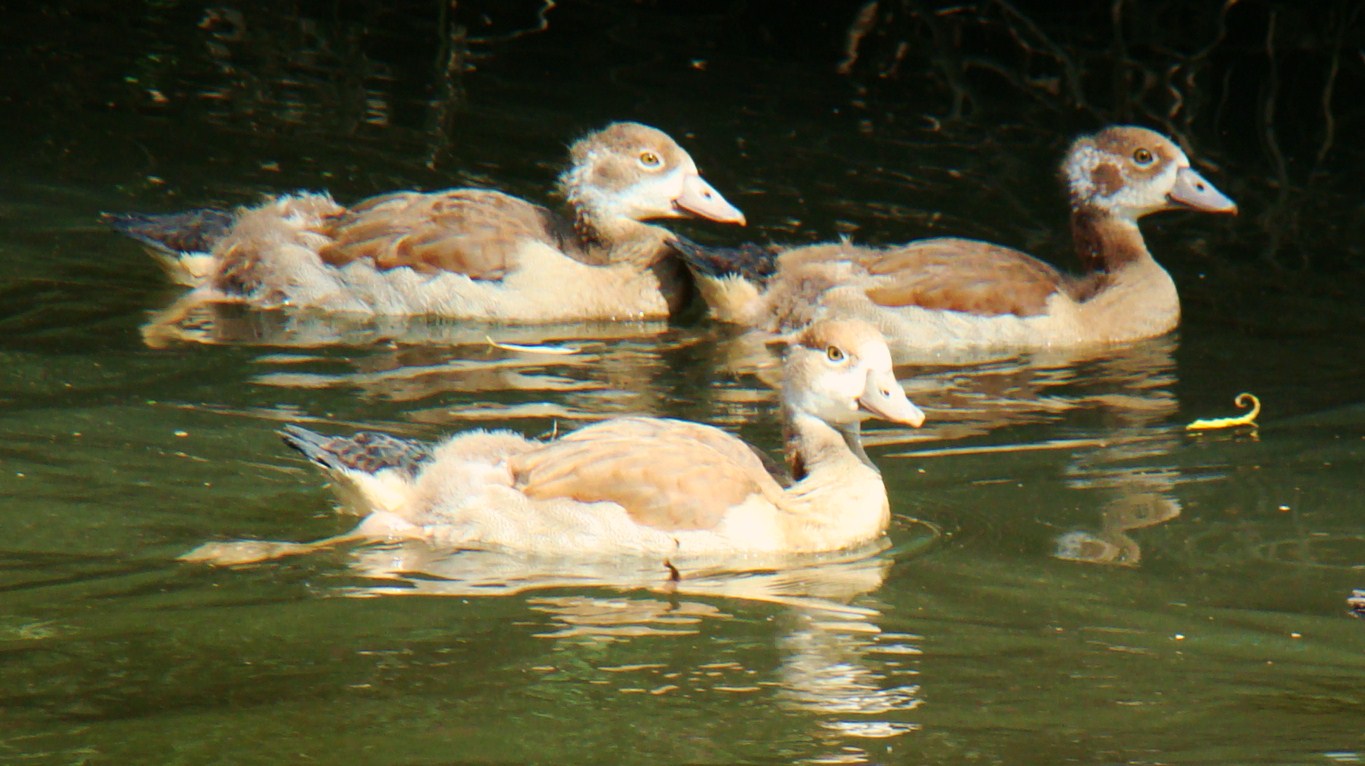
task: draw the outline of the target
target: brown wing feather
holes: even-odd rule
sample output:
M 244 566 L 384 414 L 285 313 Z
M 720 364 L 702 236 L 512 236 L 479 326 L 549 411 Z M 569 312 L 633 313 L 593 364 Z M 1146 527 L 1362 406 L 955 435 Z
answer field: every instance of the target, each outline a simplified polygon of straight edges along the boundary
M 409 192 L 391 194 L 369 199 L 335 218 L 328 232 L 334 241 L 319 251 L 323 261 L 339 267 L 360 259 L 368 259 L 380 270 L 407 266 L 422 273 L 455 272 L 480 280 L 499 280 L 513 268 L 516 249 L 524 240 L 537 240 L 562 250 L 569 244 L 566 237 L 567 226 L 546 209 L 495 191 L 462 189 L 428 194 Z
M 940 238 L 916 242 L 891 250 L 871 252 L 860 259 L 862 266 L 879 282 L 867 291 L 869 298 L 879 305 L 890 307 L 919 306 L 928 309 L 956 311 L 988 316 L 1006 314 L 1031 316 L 1043 313 L 1049 298 L 1056 292 L 1069 292 L 1069 279 L 1054 268 L 1023 253 L 981 241 L 952 238 Z
M 720 523 L 729 509 L 757 493 L 775 500 L 782 492 L 755 453 L 744 442 L 717 429 L 696 424 L 660 419 L 624 418 L 587 427 L 547 446 L 513 458 L 511 465 L 519 489 L 535 499 L 570 498 L 584 502 L 610 501 L 621 505 L 637 523 L 667 531 L 710 529 Z

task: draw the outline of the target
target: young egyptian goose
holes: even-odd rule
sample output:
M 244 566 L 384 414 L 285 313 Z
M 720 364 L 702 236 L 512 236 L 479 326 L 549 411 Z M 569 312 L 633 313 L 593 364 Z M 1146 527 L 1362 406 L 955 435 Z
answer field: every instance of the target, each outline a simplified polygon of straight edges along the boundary
M 323 193 L 290 194 L 234 213 L 201 210 L 163 216 L 107 215 L 115 228 L 147 244 L 176 282 L 191 286 L 210 302 L 244 302 L 261 308 L 294 307 L 378 315 L 428 315 L 459 319 L 528 323 L 583 320 L 663 318 L 680 307 L 689 294 L 686 276 L 671 254 L 668 231 L 643 221 L 689 215 L 742 225 L 745 218 L 701 177 L 692 158 L 664 132 L 636 123 L 614 123 L 577 141 L 570 149 L 570 166 L 559 181 L 573 218 L 566 221 L 547 209 L 494 190 L 459 189 L 428 193 L 400 192 L 372 198 L 346 209 Z
M 699 287 L 716 319 L 773 331 L 791 330 L 824 316 L 856 316 L 876 323 L 898 349 L 926 350 L 981 347 L 1060 347 L 1129 341 L 1165 334 L 1178 324 L 1180 309 L 1174 282 L 1148 251 L 1136 221 L 1144 215 L 1164 210 L 1187 209 L 1217 213 L 1236 213 L 1236 205 L 1196 172 L 1181 149 L 1162 135 L 1139 127 L 1110 127 L 1074 142 L 1061 169 L 1070 193 L 1072 238 L 1086 273 L 1072 277 L 1022 252 L 981 241 L 957 238 L 934 238 L 880 250 L 843 243 L 808 246 L 770 256 L 754 247 L 726 251 L 706 249 L 679 240 L 679 247 L 698 276 Z
M 243 563 L 298 553 L 343 541 L 417 538 L 450 549 L 498 549 L 573 556 L 635 554 L 679 558 L 820 552 L 849 548 L 879 539 L 889 523 L 889 504 L 881 475 L 862 450 L 859 423 L 868 416 L 918 427 L 925 417 L 906 397 L 893 372 L 889 349 L 875 328 L 857 320 L 817 321 L 792 342 L 784 359 L 783 414 L 790 479 L 784 485 L 755 448 L 718 428 L 685 421 L 643 417 L 620 418 L 594 424 L 550 442 L 532 441 L 506 431 L 462 433 L 433 448 L 373 432 L 332 439 L 292 425 L 284 431 L 285 441 L 326 470 L 346 507 L 365 518 L 352 533 L 310 544 L 240 542 L 203 545 L 182 558 L 221 564 Z

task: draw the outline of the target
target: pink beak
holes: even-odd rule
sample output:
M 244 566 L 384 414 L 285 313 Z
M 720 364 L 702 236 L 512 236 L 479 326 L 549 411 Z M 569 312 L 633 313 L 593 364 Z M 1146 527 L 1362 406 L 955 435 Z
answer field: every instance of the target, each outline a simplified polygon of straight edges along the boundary
M 677 209 L 696 216 L 722 223 L 733 223 L 742 226 L 746 225 L 745 215 L 726 200 L 698 174 L 690 173 L 684 177 L 682 193 L 672 201 Z
M 900 385 L 890 372 L 873 372 L 869 374 L 863 394 L 857 400 L 860 408 L 875 417 L 889 422 L 905 424 L 916 428 L 921 427 L 925 419 L 924 413 L 908 399 Z
M 1178 206 L 1204 212 L 1238 214 L 1237 205 L 1192 168 L 1182 168 L 1177 172 L 1176 181 L 1168 195 L 1171 201 Z

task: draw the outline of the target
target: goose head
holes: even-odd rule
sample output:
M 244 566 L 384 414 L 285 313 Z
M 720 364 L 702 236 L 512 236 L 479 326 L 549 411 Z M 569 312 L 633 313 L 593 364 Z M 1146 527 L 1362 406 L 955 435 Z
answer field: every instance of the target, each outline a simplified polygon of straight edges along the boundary
M 1191 167 L 1189 158 L 1175 143 L 1153 131 L 1135 126 L 1111 126 L 1093 135 L 1080 137 L 1072 146 L 1063 164 L 1062 174 L 1069 189 L 1073 210 L 1089 209 L 1101 211 L 1115 218 L 1132 222 L 1145 215 L 1163 210 L 1190 209 L 1204 212 L 1237 214 L 1237 205 Z
M 670 137 L 662 131 L 638 123 L 620 122 L 591 133 L 574 143 L 570 149 L 570 167 L 559 180 L 562 194 L 579 213 L 599 225 L 622 220 L 636 221 L 694 216 L 724 223 L 746 224 L 744 215 L 702 178 L 692 158 Z
M 924 421 L 924 413 L 908 399 L 895 376 L 890 351 L 882 335 L 874 326 L 860 320 L 825 320 L 809 325 L 789 346 L 784 362 L 784 399 L 792 414 L 814 417 L 841 431 L 853 429 L 863 420 L 873 418 L 919 427 Z

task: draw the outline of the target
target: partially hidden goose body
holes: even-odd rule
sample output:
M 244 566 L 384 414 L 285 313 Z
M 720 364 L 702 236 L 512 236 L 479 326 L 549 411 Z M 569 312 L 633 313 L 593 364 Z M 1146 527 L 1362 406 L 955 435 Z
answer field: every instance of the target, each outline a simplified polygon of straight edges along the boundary
M 1162 135 L 1140 127 L 1118 126 L 1075 140 L 1062 165 L 1062 175 L 1070 193 L 1072 236 L 1084 273 L 1072 276 L 1024 253 L 987 242 L 960 238 L 927 239 L 882 249 L 838 243 L 809 246 L 769 255 L 759 248 L 709 249 L 679 240 L 679 246 L 698 275 L 699 287 L 715 319 L 775 332 L 788 331 L 829 315 L 859 317 L 877 324 L 897 350 L 1068 347 L 1132 341 L 1164 334 L 1178 326 L 1180 309 L 1175 283 L 1147 250 L 1137 219 L 1157 211 L 1182 209 L 1235 214 L 1237 206 L 1193 169 L 1184 151 Z
M 284 431 L 285 441 L 324 469 L 347 509 L 364 517 L 353 533 L 312 543 L 229 542 L 205 544 L 181 558 L 218 564 L 240 564 L 304 552 L 345 541 L 419 540 L 448 549 L 492 549 L 561 556 L 657 556 L 666 561 L 812 553 L 848 549 L 880 540 L 891 518 L 882 476 L 861 447 L 860 421 L 872 417 L 918 427 L 924 418 L 895 379 L 889 349 L 874 327 L 859 321 L 816 322 L 791 343 L 784 359 L 783 416 L 789 477 L 749 444 L 719 429 L 689 421 L 628 416 L 598 423 L 544 443 L 502 430 L 460 433 L 433 447 L 368 431 L 351 437 L 326 437 L 292 425 Z
M 636 123 L 614 123 L 575 142 L 559 187 L 572 213 L 568 220 L 543 207 L 494 190 L 458 189 L 427 193 L 400 192 L 373 197 L 347 209 L 322 192 L 290 194 L 238 211 L 199 210 L 169 215 L 107 214 L 113 227 L 145 243 L 175 281 L 191 287 L 206 302 L 239 302 L 262 308 L 292 307 L 373 315 L 422 316 L 515 323 L 664 318 L 680 307 L 690 294 L 689 279 L 670 249 L 668 232 L 646 220 L 690 215 L 742 225 L 745 217 L 701 177 L 692 158 L 664 132 Z

